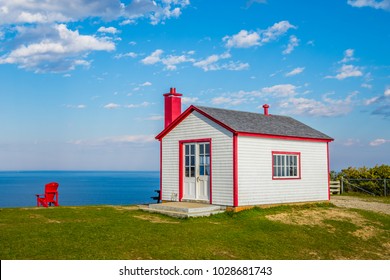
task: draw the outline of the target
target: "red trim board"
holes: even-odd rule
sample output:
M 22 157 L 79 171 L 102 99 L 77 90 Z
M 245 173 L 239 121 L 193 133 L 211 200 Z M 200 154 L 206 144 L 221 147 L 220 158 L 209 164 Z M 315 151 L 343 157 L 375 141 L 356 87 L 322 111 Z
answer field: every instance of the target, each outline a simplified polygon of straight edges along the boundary
M 233 205 L 234 207 L 238 207 L 238 139 L 237 134 L 233 134 Z

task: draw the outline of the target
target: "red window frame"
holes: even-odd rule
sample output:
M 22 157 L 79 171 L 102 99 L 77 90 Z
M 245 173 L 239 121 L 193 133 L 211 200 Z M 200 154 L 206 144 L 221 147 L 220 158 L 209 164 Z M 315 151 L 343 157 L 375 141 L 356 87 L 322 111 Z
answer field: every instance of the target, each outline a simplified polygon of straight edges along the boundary
M 272 168 L 271 166 L 272 172 L 272 179 L 275 180 L 297 180 L 301 179 L 301 154 L 300 152 L 296 152 L 278 151 L 272 151 Z M 297 176 L 286 176 L 288 175 L 282 176 L 276 176 L 274 168 L 275 165 L 274 158 L 275 155 L 280 155 L 284 156 L 293 155 L 297 156 L 297 164 L 296 166 L 298 170 L 297 171 Z

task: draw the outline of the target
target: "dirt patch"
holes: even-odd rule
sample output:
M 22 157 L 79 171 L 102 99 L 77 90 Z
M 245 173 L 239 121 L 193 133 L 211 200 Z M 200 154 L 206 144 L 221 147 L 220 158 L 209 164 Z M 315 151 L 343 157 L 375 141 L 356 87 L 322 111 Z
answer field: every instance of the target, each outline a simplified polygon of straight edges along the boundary
M 335 208 L 330 209 L 308 210 L 295 210 L 291 212 L 287 213 L 282 213 L 271 215 L 266 216 L 269 220 L 281 222 L 286 224 L 299 225 L 314 226 L 318 226 L 326 228 L 330 233 L 335 232 L 336 228 L 330 224 L 326 222 L 330 220 L 339 221 L 346 221 L 351 223 L 357 226 L 359 228 L 351 234 L 364 240 L 367 240 L 379 234 L 383 234 L 383 230 L 378 228 L 381 224 L 379 223 L 373 223 L 363 217 L 357 213 L 353 212 L 349 212 L 344 210 Z
M 222 256 L 224 258 L 231 259 L 229 260 L 236 259 L 237 259 L 237 257 L 231 253 L 227 251 L 223 250 L 224 251 L 218 251 L 214 252 L 214 255 L 218 257 Z
M 178 221 L 172 221 L 161 218 L 157 216 L 151 215 L 138 215 L 133 217 L 135 218 L 151 222 L 152 223 L 162 223 L 173 224 L 177 224 L 180 222 Z
M 42 220 L 43 222 L 50 223 L 61 223 L 61 221 L 56 220 L 47 218 L 42 215 L 36 214 L 32 214 L 28 216 L 30 217 L 28 218 Z
M 114 209 L 122 211 L 125 210 L 132 211 L 137 210 L 140 208 L 137 206 L 109 206 L 111 207 L 115 208 Z
M 331 196 L 330 202 L 339 207 L 352 208 L 372 211 L 385 214 L 390 215 L 390 204 L 375 202 L 367 201 L 363 199 L 355 197 L 334 195 L 335 196 Z

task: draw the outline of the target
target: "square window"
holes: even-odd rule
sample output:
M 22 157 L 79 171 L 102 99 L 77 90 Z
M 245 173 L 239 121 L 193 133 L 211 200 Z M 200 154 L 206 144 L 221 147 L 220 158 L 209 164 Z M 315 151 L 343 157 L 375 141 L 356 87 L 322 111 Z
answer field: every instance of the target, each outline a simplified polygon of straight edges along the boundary
M 272 155 L 273 162 L 272 171 L 272 175 L 273 179 L 300 179 L 300 153 L 296 152 L 273 152 Z

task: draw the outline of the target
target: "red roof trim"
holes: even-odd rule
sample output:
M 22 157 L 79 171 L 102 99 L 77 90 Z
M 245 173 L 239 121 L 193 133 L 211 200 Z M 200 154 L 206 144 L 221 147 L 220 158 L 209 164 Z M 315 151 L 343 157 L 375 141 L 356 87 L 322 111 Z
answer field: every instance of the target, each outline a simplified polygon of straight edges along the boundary
M 218 124 L 233 133 L 235 132 L 234 129 L 230 128 L 230 127 L 214 118 L 201 110 L 193 105 L 190 106 L 190 107 L 185 110 L 182 114 L 167 127 L 159 134 L 154 138 L 160 140 L 172 130 L 179 124 L 190 114 L 194 111 L 196 111 L 212 121 Z
M 260 138 L 269 138 L 289 140 L 305 141 L 318 142 L 325 142 L 329 143 L 335 139 L 329 139 L 313 138 L 305 137 L 287 136 L 267 134 L 256 133 L 244 132 L 239 132 L 230 127 L 216 119 L 211 116 L 193 105 L 192 105 L 186 110 L 175 120 L 159 134 L 154 138 L 160 140 L 172 130 L 179 124 L 190 114 L 194 111 L 196 111 L 217 124 L 231 132 L 237 134 L 237 136 L 259 137 Z
M 161 132 L 154 138 L 160 140 L 174 128 L 183 120 L 193 111 L 195 107 L 192 105 L 186 110 L 169 125 Z
M 329 139 L 311 138 L 307 137 L 287 136 L 278 135 L 266 134 L 254 133 L 242 132 L 237 132 L 238 136 L 258 137 L 259 138 L 269 138 L 285 140 L 307 141 L 316 142 L 330 142 L 334 140 L 335 139 Z

